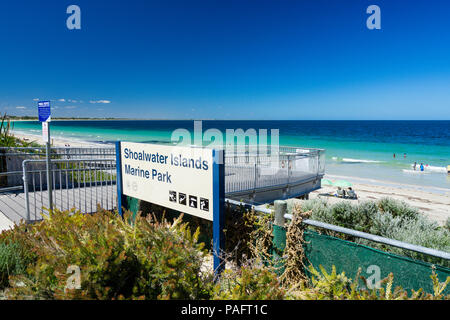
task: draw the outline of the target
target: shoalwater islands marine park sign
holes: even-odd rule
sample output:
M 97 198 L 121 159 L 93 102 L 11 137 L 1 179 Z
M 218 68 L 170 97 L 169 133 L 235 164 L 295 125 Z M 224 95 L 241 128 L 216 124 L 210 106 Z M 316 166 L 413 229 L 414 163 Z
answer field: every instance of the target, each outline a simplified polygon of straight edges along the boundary
M 123 194 L 206 219 L 213 221 L 213 207 L 214 203 L 213 184 L 213 154 L 214 150 L 203 148 L 177 147 L 164 145 L 122 142 L 121 145 L 123 190 Z
M 125 142 L 117 142 L 116 147 L 117 175 L 117 184 L 119 204 L 119 212 L 122 213 L 121 200 L 124 195 L 139 199 L 181 212 L 196 216 L 213 222 L 213 246 L 215 252 L 221 252 L 224 241 L 223 231 L 224 213 L 224 168 L 223 161 L 224 157 L 223 150 L 195 147 L 165 145 Z M 214 268 L 217 269 L 220 261 L 215 254 Z

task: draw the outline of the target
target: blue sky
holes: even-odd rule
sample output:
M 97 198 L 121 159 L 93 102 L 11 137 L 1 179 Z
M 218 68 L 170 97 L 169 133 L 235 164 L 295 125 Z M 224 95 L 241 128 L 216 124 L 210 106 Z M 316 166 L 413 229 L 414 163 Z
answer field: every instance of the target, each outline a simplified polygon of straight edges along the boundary
M 438 1 L 292 0 L 204 0 L 115 1 L 111 0 L 31 1 L 16 0 L 2 2 L 0 9 L 0 111 L 18 115 L 37 115 L 37 99 L 52 100 L 53 116 L 82 116 L 189 119 L 450 119 L 450 1 Z M 66 9 L 71 3 L 81 7 L 81 30 L 67 30 L 66 25 Z M 369 30 L 366 26 L 366 9 L 371 3 L 381 7 L 381 30 Z

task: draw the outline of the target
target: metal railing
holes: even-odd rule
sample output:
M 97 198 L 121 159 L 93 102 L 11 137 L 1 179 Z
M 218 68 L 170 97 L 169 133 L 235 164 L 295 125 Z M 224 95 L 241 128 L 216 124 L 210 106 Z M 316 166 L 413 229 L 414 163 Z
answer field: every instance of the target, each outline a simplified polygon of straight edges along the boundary
M 318 221 L 309 219 L 302 220 L 304 224 L 352 236 L 395 247 L 431 256 L 444 259 L 450 260 L 450 253 L 417 245 L 412 244 L 367 233 L 347 228 L 341 227 Z M 260 207 L 226 198 L 226 202 L 234 206 L 242 206 L 248 209 L 267 214 L 274 212 L 277 214 L 277 209 L 273 210 L 268 208 Z M 280 209 L 278 214 L 283 218 L 275 217 L 275 220 L 283 221 L 276 225 L 284 226 L 284 219 L 292 220 L 292 214 L 289 214 Z
M 98 203 L 102 208 L 108 209 L 112 209 L 116 207 L 117 193 L 115 186 L 116 182 L 116 163 L 115 158 L 107 158 L 99 159 L 89 158 L 81 159 L 65 159 L 51 160 L 51 172 L 53 207 L 62 210 L 69 210 L 75 208 L 87 213 L 95 211 Z M 23 160 L 23 185 L 25 196 L 25 206 L 28 221 L 35 220 L 39 220 L 43 213 L 43 207 L 48 208 L 50 207 L 46 174 L 45 160 Z
M 281 146 L 274 148 L 264 146 L 251 147 L 253 146 L 240 147 L 236 146 L 231 149 L 226 147 L 225 158 L 225 192 L 229 194 L 242 191 L 254 192 L 258 190 L 269 188 L 282 188 L 303 183 L 308 181 L 322 178 L 325 172 L 325 151 L 322 149 L 317 149 L 293 147 Z
M 46 155 L 46 147 L 0 147 L 0 192 L 7 192 L 23 190 L 23 184 L 22 177 L 23 171 L 22 164 L 24 160 L 34 160 L 45 159 Z M 111 147 L 85 147 L 81 148 L 77 147 L 51 147 L 51 159 L 86 159 L 90 158 L 95 159 L 103 159 L 115 157 L 115 148 Z
M 284 188 L 312 180 L 316 181 L 323 176 L 325 163 L 324 156 L 324 150 L 294 147 L 244 146 L 232 150 L 228 147 L 225 154 L 225 193 L 231 196 L 233 192 L 248 193 L 253 193 L 257 190 Z M 80 210 L 88 212 L 94 210 L 97 203 L 109 202 L 116 196 L 113 191 L 109 191 L 107 200 L 96 195 L 97 189 L 102 186 L 108 181 L 109 185 L 115 184 L 115 148 L 108 146 L 90 148 L 56 147 L 51 149 L 52 174 L 51 178 L 53 190 L 51 194 L 56 208 L 63 210 L 69 209 L 73 206 Z M 4 180 L 0 187 L 0 192 L 7 193 L 14 191 L 24 191 L 28 218 L 39 218 L 43 207 L 49 208 L 49 197 L 44 194 L 47 189 L 45 166 L 45 147 L 31 147 L 9 148 L 2 147 L 0 153 L 4 172 L 0 172 L 0 181 Z M 87 172 L 101 172 L 106 170 L 110 173 L 107 180 L 105 176 L 94 176 L 85 181 Z
M 115 156 L 115 147 L 106 146 L 104 147 L 51 147 L 51 156 L 56 159 L 65 158 L 69 159 L 84 158 L 93 157 L 98 158 L 111 157 Z M 5 157 L 10 156 L 46 156 L 46 147 L 0 147 L 0 156 Z

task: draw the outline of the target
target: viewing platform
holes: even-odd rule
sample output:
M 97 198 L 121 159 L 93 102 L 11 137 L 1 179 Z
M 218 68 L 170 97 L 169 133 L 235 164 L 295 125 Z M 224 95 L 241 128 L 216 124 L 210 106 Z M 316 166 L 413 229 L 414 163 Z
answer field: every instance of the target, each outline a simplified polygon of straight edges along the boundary
M 321 187 L 321 180 L 325 172 L 325 150 L 319 149 L 280 146 L 275 149 L 248 146 L 235 150 L 225 149 L 225 193 L 227 198 L 254 204 L 271 203 L 275 200 L 305 196 Z M 109 210 L 116 208 L 116 185 L 115 149 L 110 147 L 98 148 L 72 148 L 52 148 L 53 201 L 56 208 L 63 210 L 75 208 L 87 213 L 94 212 L 98 204 Z M 34 221 L 42 219 L 42 207 L 48 207 L 48 198 L 45 163 L 43 156 L 45 152 L 39 148 L 0 148 L 0 157 L 6 166 L 0 174 L 3 183 L 0 189 L 0 211 L 13 222 L 18 222 L 22 219 Z M 25 189 L 24 176 L 27 181 Z

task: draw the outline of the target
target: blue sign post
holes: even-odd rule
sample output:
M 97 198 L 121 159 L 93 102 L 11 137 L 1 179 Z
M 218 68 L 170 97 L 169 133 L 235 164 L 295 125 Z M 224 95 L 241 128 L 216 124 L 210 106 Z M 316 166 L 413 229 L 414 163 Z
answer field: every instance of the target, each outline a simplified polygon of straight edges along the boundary
M 43 132 L 43 139 L 46 143 L 46 168 L 48 197 L 49 201 L 49 206 L 48 208 L 51 212 L 53 208 L 52 195 L 52 189 L 51 166 L 51 155 L 50 132 L 50 128 L 49 123 L 51 120 L 51 116 L 50 101 L 38 101 L 38 111 L 39 121 L 42 122 Z
M 123 181 L 122 177 L 121 150 L 121 143 L 120 141 L 116 141 L 116 173 L 117 171 L 116 177 L 117 197 L 118 204 L 117 209 L 120 216 L 123 217 L 123 208 L 125 204 L 123 192 Z
M 225 174 L 224 169 L 224 150 L 213 150 L 213 196 L 214 198 L 213 207 L 213 259 L 214 271 L 216 276 L 220 275 L 225 268 L 223 257 L 225 246 L 225 237 L 223 232 L 225 224 L 225 187 L 224 178 Z

